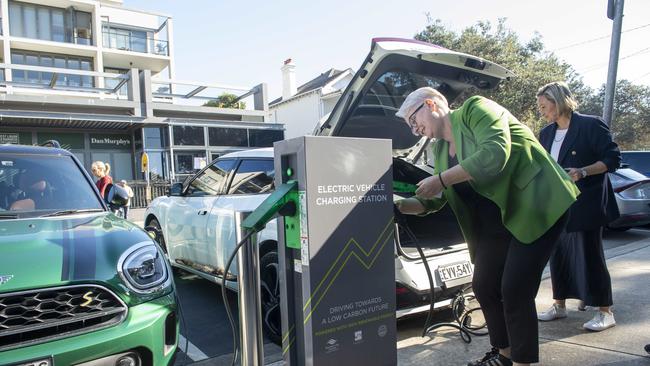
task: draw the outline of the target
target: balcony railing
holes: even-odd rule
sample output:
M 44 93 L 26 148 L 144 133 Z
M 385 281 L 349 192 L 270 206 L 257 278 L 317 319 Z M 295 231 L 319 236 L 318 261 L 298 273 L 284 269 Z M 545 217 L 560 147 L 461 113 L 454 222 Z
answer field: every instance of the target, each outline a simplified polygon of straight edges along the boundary
M 252 108 L 254 103 L 253 96 L 260 91 L 258 86 L 252 88 L 222 84 L 211 84 L 193 81 L 184 81 L 156 78 L 156 79 L 151 78 L 152 94 L 156 102 L 164 102 L 182 105 L 207 106 L 217 106 L 213 102 L 219 102 L 224 94 L 230 94 L 236 97 L 232 100 L 228 100 L 228 106 L 224 108 L 233 108 L 233 105 L 239 104 L 239 109 L 258 109 Z
M 103 33 L 104 47 L 121 50 L 159 55 L 165 56 L 169 56 L 168 41 L 157 39 L 150 37 L 144 37 L 119 33 L 111 30 L 104 30 Z
M 0 71 L 6 69 L 12 71 L 12 81 L 6 81 L 4 77 L 4 72 L 0 80 L 0 86 L 11 86 L 27 88 L 46 89 L 51 89 L 81 92 L 114 95 L 117 99 L 121 93 L 120 89 L 131 79 L 129 74 L 110 73 L 71 69 L 50 67 L 0 63 Z M 103 79 L 105 85 L 110 85 L 110 87 L 97 87 L 95 79 Z

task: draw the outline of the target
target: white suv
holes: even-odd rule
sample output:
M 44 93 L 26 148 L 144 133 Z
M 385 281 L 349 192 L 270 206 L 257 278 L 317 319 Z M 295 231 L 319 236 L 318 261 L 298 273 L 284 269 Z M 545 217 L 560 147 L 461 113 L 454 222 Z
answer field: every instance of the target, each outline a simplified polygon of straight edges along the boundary
M 327 120 L 313 130 L 315 135 L 378 138 L 392 139 L 394 152 L 393 169 L 395 181 L 414 184 L 429 176 L 433 171 L 426 153 L 427 139 L 414 136 L 403 121 L 395 117 L 395 113 L 408 94 L 419 87 L 430 86 L 439 90 L 451 101 L 468 88 L 490 89 L 514 74 L 502 67 L 480 58 L 455 52 L 419 41 L 383 38 L 374 40 L 369 54 Z M 221 157 L 182 184 L 172 186 L 169 196 L 157 198 L 146 211 L 145 224 L 160 227 L 164 238 L 161 244 L 166 247 L 171 264 L 216 282 L 223 276 L 224 264 L 235 244 L 234 210 L 254 210 L 274 188 L 273 150 L 269 148 L 232 153 Z M 471 281 L 472 267 L 466 245 L 452 212 L 446 208 L 437 213 L 423 217 L 399 215 L 395 239 L 397 318 L 429 310 L 430 288 L 428 278 L 415 244 L 421 245 L 434 276 L 436 308 L 448 306 L 452 297 Z M 258 242 L 260 246 L 264 328 L 268 337 L 278 343 L 281 338 L 278 279 L 276 222 L 272 221 L 259 235 Z M 396 193 L 395 200 L 412 194 Z M 236 291 L 236 283 L 230 282 L 229 286 Z M 232 280 L 238 271 L 233 267 Z

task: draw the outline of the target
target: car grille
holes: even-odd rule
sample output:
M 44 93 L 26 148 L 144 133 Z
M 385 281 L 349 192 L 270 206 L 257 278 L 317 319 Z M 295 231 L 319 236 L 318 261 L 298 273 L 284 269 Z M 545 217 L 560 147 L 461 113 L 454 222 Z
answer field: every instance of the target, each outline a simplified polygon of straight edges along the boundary
M 84 285 L 0 294 L 0 351 L 8 349 L 70 336 L 114 325 L 122 321 L 127 314 L 127 307 L 117 296 L 110 291 L 100 286 Z

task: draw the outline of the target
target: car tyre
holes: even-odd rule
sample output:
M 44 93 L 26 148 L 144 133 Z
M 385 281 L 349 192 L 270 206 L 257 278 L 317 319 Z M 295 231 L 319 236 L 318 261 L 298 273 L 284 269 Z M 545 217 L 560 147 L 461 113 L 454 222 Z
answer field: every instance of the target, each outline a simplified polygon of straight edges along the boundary
M 273 250 L 262 255 L 260 262 L 261 301 L 262 309 L 262 322 L 264 333 L 269 340 L 276 344 L 280 345 L 282 340 L 280 300 L 279 268 L 278 261 L 278 255 L 277 251 Z
M 164 237 L 162 233 L 162 229 L 160 224 L 156 218 L 155 218 L 151 220 L 147 226 L 151 226 L 155 228 L 157 231 L 155 240 L 160 246 L 164 253 L 167 254 L 167 250 L 165 241 Z

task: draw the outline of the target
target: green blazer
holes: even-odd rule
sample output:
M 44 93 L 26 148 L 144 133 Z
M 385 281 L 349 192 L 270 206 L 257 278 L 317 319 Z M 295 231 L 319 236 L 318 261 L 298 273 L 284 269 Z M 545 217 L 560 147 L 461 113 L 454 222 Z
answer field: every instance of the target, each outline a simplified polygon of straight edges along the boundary
M 459 163 L 473 178 L 468 182 L 476 192 L 494 202 L 500 209 L 503 223 L 516 239 L 523 243 L 530 244 L 543 235 L 567 210 L 580 193 L 570 178 L 539 143 L 530 129 L 521 123 L 504 108 L 491 100 L 478 96 L 467 99 L 461 107 L 450 112 L 451 125 Z M 452 187 L 447 187 L 440 198 L 428 199 L 417 198 L 426 208 L 425 214 L 435 212 L 448 203 L 454 212 L 469 248 L 472 261 L 478 239 L 475 228 L 476 220 L 481 214 L 463 202 Z M 434 168 L 436 173 L 448 170 L 449 144 L 440 138 L 431 147 L 431 155 L 434 159 Z

